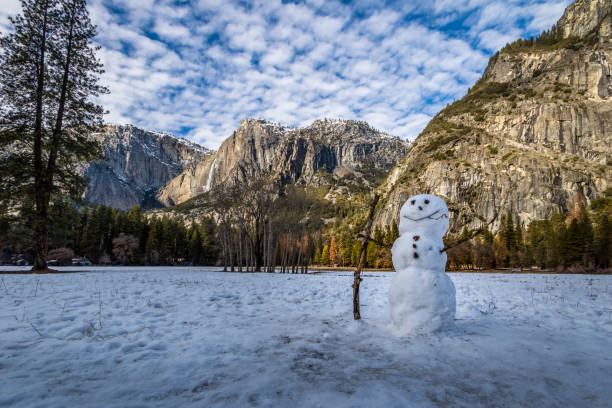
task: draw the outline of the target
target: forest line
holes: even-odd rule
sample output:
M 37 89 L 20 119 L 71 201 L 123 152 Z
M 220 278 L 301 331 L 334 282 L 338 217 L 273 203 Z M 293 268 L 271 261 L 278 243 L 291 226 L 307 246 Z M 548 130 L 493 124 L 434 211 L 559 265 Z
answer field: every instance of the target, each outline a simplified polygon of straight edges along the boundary
M 51 250 L 48 259 L 56 261 L 58 265 L 67 264 L 74 256 L 84 256 L 97 265 L 216 265 L 228 271 L 271 271 L 275 268 L 288 273 L 307 272 L 309 264 L 319 267 L 357 267 L 362 244 L 359 236 L 366 219 L 357 201 L 351 205 L 344 201 L 330 201 L 311 189 L 295 186 L 280 186 L 271 182 L 267 176 L 255 177 L 248 185 L 218 186 L 208 194 L 201 210 L 205 215 L 194 218 L 163 210 L 151 214 L 136 206 L 125 212 L 104 205 L 77 207 L 74 202 L 55 200 L 50 210 L 49 246 Z M 473 233 L 465 228 L 460 235 L 447 237 L 445 241 L 449 244 L 447 270 L 462 270 L 535 267 L 548 270 L 586 272 L 604 271 L 610 267 L 612 192 L 608 191 L 588 206 L 578 202 L 568 214 L 557 213 L 548 219 L 533 221 L 525 226 L 511 212 L 501 216 L 501 228 L 495 235 L 486 229 L 475 238 L 457 245 L 452 245 Z M 0 216 L 0 233 L 1 262 L 9 263 L 32 252 L 33 240 L 26 213 L 17 218 L 6 214 Z M 399 235 L 397 224 L 384 227 L 377 226 L 367 247 L 365 268 L 392 269 L 391 247 Z

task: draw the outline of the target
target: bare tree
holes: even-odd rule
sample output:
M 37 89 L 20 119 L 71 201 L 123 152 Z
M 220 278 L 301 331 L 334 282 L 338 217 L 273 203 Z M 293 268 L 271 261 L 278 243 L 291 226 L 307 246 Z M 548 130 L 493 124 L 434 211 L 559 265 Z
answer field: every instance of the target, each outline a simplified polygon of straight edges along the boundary
M 117 259 L 121 264 L 128 264 L 130 263 L 135 252 L 139 247 L 139 239 L 131 235 L 126 235 L 122 233 L 120 235 L 112 240 L 113 246 L 113 253 Z
M 361 241 L 362 246 L 358 266 L 354 273 L 353 294 L 353 312 L 355 321 L 360 319 L 360 303 L 359 294 L 360 284 L 362 280 L 361 275 L 362 270 L 365 264 L 367 245 L 370 240 L 371 231 L 375 213 L 376 206 L 380 198 L 380 197 L 377 193 L 371 202 L 369 214 L 363 235 Z

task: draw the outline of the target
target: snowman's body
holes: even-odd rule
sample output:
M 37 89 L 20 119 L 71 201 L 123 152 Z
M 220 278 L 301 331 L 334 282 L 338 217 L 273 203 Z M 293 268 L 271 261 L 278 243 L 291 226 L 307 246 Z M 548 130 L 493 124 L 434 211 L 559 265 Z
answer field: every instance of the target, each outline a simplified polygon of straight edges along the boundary
M 454 321 L 456 305 L 454 285 L 445 272 L 446 256 L 442 239 L 448 228 L 448 208 L 441 198 L 431 195 L 419 195 L 410 198 L 403 206 L 400 212 L 399 237 L 395 242 L 392 249 L 393 264 L 397 273 L 392 283 L 389 294 L 391 317 L 394 326 L 402 332 L 429 332 L 451 325 Z

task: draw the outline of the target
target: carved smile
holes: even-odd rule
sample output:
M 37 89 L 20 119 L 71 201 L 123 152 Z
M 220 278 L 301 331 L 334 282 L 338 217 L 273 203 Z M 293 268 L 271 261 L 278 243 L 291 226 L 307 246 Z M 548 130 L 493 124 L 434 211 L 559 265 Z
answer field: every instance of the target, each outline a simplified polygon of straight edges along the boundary
M 403 217 L 412 221 L 416 221 L 417 222 L 425 219 L 438 220 L 445 217 L 448 218 L 448 216 L 446 213 L 442 213 L 442 214 L 436 217 L 436 214 L 443 210 L 438 210 L 433 213 L 427 216 L 424 216 L 420 218 L 413 218 L 406 216 Z

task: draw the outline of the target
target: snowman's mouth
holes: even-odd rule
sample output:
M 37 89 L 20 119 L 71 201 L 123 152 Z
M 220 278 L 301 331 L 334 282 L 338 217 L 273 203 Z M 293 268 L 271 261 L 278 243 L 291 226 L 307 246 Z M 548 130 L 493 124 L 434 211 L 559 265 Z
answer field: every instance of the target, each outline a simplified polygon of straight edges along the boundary
M 405 215 L 404 218 L 408 219 L 412 221 L 416 221 L 417 222 L 426 219 L 436 220 L 440 220 L 442 218 L 448 218 L 448 215 L 444 212 L 437 216 L 435 215 L 439 213 L 443 210 L 438 210 L 433 213 L 427 216 L 425 216 L 418 218 L 412 218 Z

